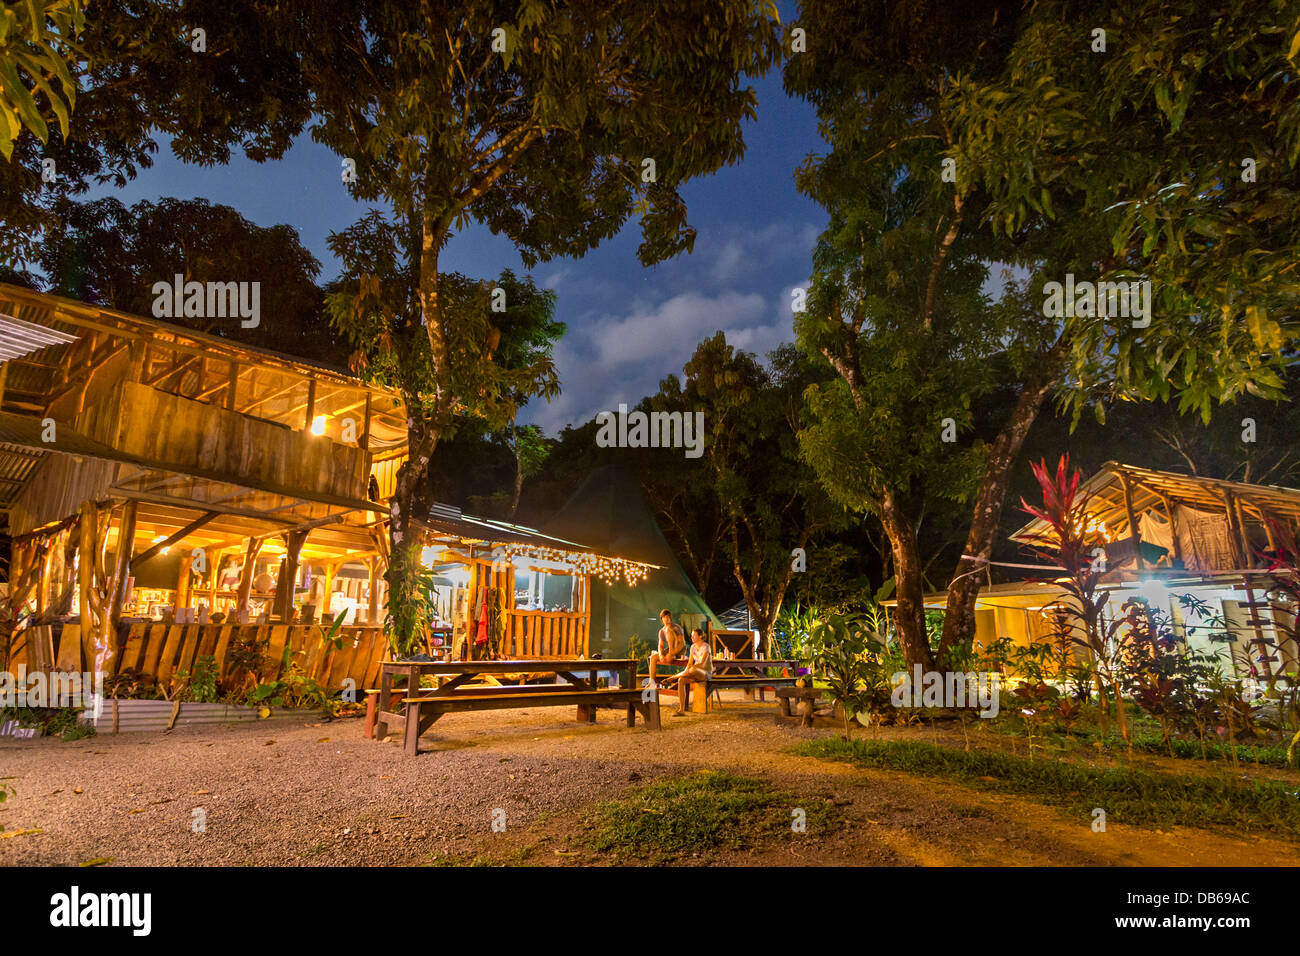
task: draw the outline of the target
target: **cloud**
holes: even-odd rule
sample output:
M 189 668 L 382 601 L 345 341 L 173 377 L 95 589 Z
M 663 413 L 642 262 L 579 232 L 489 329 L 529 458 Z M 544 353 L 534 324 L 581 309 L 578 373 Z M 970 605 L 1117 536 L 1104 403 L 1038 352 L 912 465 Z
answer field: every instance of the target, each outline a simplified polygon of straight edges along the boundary
M 657 390 L 659 381 L 670 374 L 679 374 L 701 340 L 721 330 L 732 345 L 762 355 L 791 336 L 790 321 L 775 316 L 772 300 L 757 293 L 726 292 L 710 295 L 692 291 L 674 296 L 657 305 L 635 302 L 626 314 L 587 315 L 574 322 L 572 331 L 556 346 L 554 355 L 564 391 L 553 403 L 528 408 L 527 418 L 552 433 L 567 424 L 581 424 L 601 410 L 616 408 L 619 403 L 633 404 Z

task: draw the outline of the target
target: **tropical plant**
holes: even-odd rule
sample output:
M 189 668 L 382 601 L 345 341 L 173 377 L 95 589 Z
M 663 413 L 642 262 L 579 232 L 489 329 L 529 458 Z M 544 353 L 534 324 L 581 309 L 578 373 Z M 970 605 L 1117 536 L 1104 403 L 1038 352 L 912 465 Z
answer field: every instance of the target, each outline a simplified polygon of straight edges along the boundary
M 193 671 L 181 670 L 176 672 L 174 680 L 175 691 L 172 699 L 205 703 L 215 703 L 218 699 L 218 683 L 219 673 L 215 657 L 210 655 L 204 655 L 197 658 L 194 663 Z
M 24 3 L 7 4 L 0 11 L 0 153 L 6 161 L 11 159 L 16 138 L 25 127 L 44 144 L 50 138 L 41 103 L 56 118 L 64 140 L 70 135 L 70 116 L 74 108 L 77 85 L 70 69 L 80 51 L 74 41 L 85 25 L 84 0 L 29 0 Z
M 1031 505 L 1022 497 L 1022 510 L 1046 523 L 1046 530 L 1034 536 L 1030 543 L 1037 556 L 1063 572 L 1054 580 L 1067 593 L 1052 606 L 1063 623 L 1077 625 L 1071 628 L 1072 640 L 1083 645 L 1090 653 L 1094 664 L 1094 679 L 1101 709 L 1103 739 L 1108 708 L 1107 685 L 1115 698 L 1117 726 L 1126 741 L 1129 737 L 1116 651 L 1116 636 L 1125 619 L 1106 620 L 1103 613 L 1112 591 L 1101 587 L 1106 565 L 1103 559 L 1105 539 L 1088 519 L 1089 497 L 1079 492 L 1081 476 L 1079 470 L 1070 471 L 1068 454 L 1061 456 L 1055 473 L 1050 472 L 1044 461 L 1030 464 L 1042 496 L 1042 505 Z

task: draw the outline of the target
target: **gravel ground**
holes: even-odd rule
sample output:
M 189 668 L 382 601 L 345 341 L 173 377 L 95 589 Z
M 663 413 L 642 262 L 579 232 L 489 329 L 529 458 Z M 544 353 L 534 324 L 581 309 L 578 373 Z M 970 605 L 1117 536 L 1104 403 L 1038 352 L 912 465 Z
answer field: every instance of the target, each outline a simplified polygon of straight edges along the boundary
M 773 720 L 774 704 L 728 700 L 720 713 L 675 719 L 665 709 L 663 732 L 626 728 L 621 714 L 603 709 L 595 726 L 575 723 L 566 707 L 447 715 L 421 741 L 424 752 L 414 761 L 404 755 L 397 732 L 385 743 L 363 740 L 360 720 L 182 729 L 166 733 L 105 734 L 75 742 L 0 738 L 0 774 L 18 793 L 0 806 L 0 865 L 72 865 L 104 857 L 114 865 L 397 865 L 475 860 L 552 865 L 613 863 L 570 844 L 587 807 L 645 783 L 711 767 L 765 778 L 805 800 L 826 800 L 840 808 L 844 826 L 826 837 L 803 836 L 745 853 L 715 852 L 681 862 L 769 865 L 834 864 L 1294 865 L 1298 849 L 1293 843 L 1190 830 L 1163 833 L 1116 826 L 1095 835 L 1085 823 L 1026 801 L 985 794 L 958 785 L 802 758 L 787 753 L 800 739 L 836 733 L 831 727 L 806 730 Z M 491 829 L 495 810 L 505 811 L 506 832 Z M 206 832 L 195 832 L 196 808 L 206 815 Z

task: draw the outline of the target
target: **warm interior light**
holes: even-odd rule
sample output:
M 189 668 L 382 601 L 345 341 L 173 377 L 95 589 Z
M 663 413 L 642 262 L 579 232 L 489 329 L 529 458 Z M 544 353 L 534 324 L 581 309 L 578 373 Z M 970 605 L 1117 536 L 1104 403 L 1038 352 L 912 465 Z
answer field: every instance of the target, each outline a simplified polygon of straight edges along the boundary
M 311 435 L 323 435 L 325 431 L 326 420 L 326 416 L 319 415 L 313 418 L 310 428 Z
M 1149 578 L 1142 583 L 1138 591 L 1139 596 L 1145 600 L 1149 607 L 1159 609 L 1167 612 L 1169 610 L 1170 594 L 1166 586 L 1159 579 Z

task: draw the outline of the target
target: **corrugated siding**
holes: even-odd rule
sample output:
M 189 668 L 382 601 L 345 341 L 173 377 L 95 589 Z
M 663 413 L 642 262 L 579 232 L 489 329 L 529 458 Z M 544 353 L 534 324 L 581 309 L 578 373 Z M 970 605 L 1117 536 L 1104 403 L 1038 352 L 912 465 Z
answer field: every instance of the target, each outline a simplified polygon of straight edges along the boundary
M 191 703 L 182 702 L 174 727 L 201 726 L 218 726 L 224 724 L 294 720 L 308 722 L 320 720 L 325 716 L 323 711 L 277 708 L 267 719 L 259 718 L 257 709 L 223 704 Z M 174 702 L 163 700 L 118 700 L 118 732 L 161 731 L 166 729 L 174 706 Z M 113 725 L 113 701 L 105 701 L 100 718 L 90 721 L 99 733 L 111 733 Z

